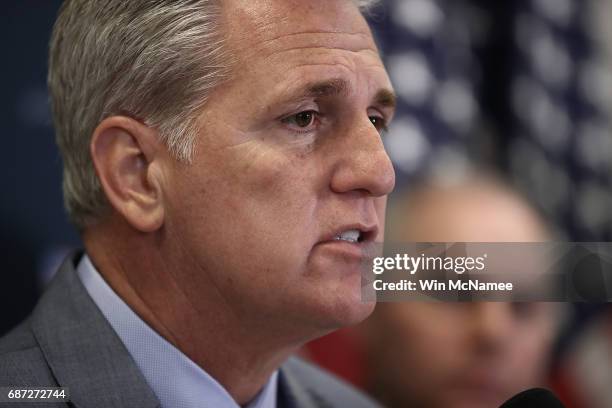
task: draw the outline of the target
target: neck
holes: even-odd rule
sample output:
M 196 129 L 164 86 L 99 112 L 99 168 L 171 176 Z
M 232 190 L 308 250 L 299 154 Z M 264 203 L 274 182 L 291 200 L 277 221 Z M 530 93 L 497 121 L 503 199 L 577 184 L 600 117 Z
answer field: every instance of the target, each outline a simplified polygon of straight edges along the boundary
M 83 238 L 88 255 L 97 269 L 110 286 L 131 309 L 153 329 L 203 369 L 224 387 L 239 405 L 243 405 L 252 400 L 264 386 L 274 371 L 298 348 L 308 339 L 279 335 L 279 331 L 267 322 L 248 320 L 236 313 L 220 294 L 214 291 L 203 293 L 195 300 L 186 293 L 175 277 L 178 263 L 165 256 L 160 248 L 150 249 L 156 239 L 146 235 L 121 239 L 115 228 L 105 232 L 109 225 L 99 225 L 85 232 Z

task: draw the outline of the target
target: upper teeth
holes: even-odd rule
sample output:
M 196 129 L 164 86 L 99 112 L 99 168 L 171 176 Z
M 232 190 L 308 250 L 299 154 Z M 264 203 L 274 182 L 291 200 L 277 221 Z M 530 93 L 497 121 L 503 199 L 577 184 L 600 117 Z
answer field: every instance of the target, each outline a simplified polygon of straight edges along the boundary
M 354 243 L 358 241 L 360 236 L 360 231 L 358 230 L 349 230 L 342 233 L 335 237 L 336 240 L 341 240 L 350 242 Z

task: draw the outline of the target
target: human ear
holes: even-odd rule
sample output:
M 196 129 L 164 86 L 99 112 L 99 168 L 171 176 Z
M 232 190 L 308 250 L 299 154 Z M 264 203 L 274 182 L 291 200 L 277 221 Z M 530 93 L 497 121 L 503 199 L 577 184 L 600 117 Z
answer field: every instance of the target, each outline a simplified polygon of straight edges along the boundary
M 163 201 L 161 157 L 162 144 L 159 140 L 157 131 L 134 119 L 124 116 L 113 116 L 103 120 L 94 131 L 90 146 L 90 151 L 94 166 L 104 192 L 111 206 L 134 228 L 142 232 L 152 232 L 163 226 L 164 216 L 164 205 Z

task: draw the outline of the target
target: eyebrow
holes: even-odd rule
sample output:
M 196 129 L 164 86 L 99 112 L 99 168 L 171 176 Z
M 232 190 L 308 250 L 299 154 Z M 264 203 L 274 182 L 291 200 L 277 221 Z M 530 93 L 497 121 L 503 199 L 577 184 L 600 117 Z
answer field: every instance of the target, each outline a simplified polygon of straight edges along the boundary
M 394 92 L 388 89 L 380 89 L 376 94 L 374 99 L 375 103 L 384 107 L 395 109 L 397 105 L 397 98 Z
M 307 97 L 327 97 L 343 95 L 347 95 L 349 92 L 349 86 L 347 82 L 343 79 L 336 78 L 313 83 L 306 85 L 304 90 L 303 95 Z
M 324 97 L 345 96 L 349 94 L 350 88 L 349 84 L 345 79 L 337 78 L 309 83 L 294 94 L 300 97 Z M 394 109 L 397 104 L 397 98 L 394 92 L 390 89 L 382 88 L 377 91 L 373 100 L 374 103 L 383 107 Z

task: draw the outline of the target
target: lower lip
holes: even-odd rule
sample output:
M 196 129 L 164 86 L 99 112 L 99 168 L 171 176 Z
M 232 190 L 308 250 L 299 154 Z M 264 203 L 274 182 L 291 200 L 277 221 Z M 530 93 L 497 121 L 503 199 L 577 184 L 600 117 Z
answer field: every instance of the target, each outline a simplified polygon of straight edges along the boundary
M 359 261 L 363 260 L 365 256 L 363 248 L 364 244 L 359 242 L 352 243 L 347 241 L 339 240 L 332 240 L 319 243 L 316 246 L 348 260 L 354 260 Z

